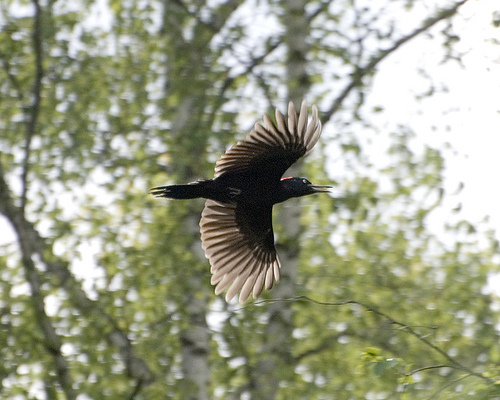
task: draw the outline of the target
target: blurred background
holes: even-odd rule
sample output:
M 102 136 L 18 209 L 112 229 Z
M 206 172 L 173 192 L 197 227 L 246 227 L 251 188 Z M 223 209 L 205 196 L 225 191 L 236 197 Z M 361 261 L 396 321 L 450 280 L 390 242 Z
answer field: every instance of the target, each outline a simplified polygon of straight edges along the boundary
M 500 299 L 498 234 L 500 194 L 495 178 L 499 169 L 500 84 L 499 45 L 500 8 L 496 0 L 364 0 L 307 1 L 239 0 L 22 1 L 0 0 L 0 356 L 0 397 L 7 399 L 464 399 L 500 399 Z M 313 183 L 334 185 L 333 193 L 291 200 L 274 208 L 274 226 L 282 267 L 282 280 L 258 300 L 226 303 L 210 286 L 209 265 L 202 252 L 198 225 L 204 201 L 157 200 L 147 194 L 149 187 L 213 177 L 214 162 L 266 113 L 273 115 L 275 106 L 284 112 L 290 99 L 298 106 L 303 98 L 319 107 L 324 132 L 312 155 L 286 175 L 307 176 Z

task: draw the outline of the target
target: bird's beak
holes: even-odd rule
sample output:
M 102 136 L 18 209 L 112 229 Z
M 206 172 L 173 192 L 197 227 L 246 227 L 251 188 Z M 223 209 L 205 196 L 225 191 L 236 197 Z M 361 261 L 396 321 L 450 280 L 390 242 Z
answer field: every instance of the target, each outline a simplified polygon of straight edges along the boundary
M 333 186 L 321 185 L 316 185 L 312 184 L 308 186 L 315 192 L 329 192 L 329 189 L 333 188 L 331 187 Z

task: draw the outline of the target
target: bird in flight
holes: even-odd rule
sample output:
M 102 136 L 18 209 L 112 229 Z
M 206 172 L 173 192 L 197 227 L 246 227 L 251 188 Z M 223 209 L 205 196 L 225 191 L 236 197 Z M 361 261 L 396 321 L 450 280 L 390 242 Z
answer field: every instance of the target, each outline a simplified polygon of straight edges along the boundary
M 327 192 L 330 186 L 314 185 L 306 179 L 297 177 L 281 178 L 285 171 L 300 158 L 310 153 L 321 135 L 321 124 L 316 106 L 312 106 L 312 117 L 308 124 L 307 103 L 303 101 L 298 116 L 292 101 L 288 107 L 288 120 L 276 109 L 276 124 L 265 114 L 262 123 L 257 123 L 246 138 L 230 148 L 216 163 L 214 179 L 201 180 L 182 185 L 161 186 L 150 189 L 152 196 L 174 199 L 207 198 L 200 222 L 202 246 L 211 265 L 211 282 L 217 295 L 227 289 L 226 301 L 230 300 L 240 291 L 239 301 L 244 302 L 251 294 L 257 299 L 264 287 L 269 290 L 280 277 L 280 262 L 275 248 L 272 221 L 272 206 L 293 197 L 299 197 L 320 192 Z

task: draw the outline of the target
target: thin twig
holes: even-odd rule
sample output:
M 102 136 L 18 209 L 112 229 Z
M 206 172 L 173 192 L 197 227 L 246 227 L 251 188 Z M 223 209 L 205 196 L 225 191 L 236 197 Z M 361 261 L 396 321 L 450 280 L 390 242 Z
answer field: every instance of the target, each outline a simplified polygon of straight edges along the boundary
M 437 398 L 437 396 L 449 387 L 459 382 L 460 381 L 465 379 L 469 377 L 471 375 L 467 374 L 466 375 L 459 377 L 456 379 L 452 380 L 452 381 L 447 383 L 441 387 L 434 393 L 429 397 L 424 400 L 430 400 L 436 398 Z
M 435 16 L 426 20 L 420 27 L 408 34 L 395 41 L 391 46 L 386 49 L 380 50 L 378 55 L 374 56 L 365 66 L 356 66 L 355 70 L 352 74 L 350 81 L 340 93 L 334 101 L 330 109 L 322 113 L 322 122 L 325 123 L 330 120 L 335 113 L 340 109 L 344 101 L 354 88 L 362 85 L 362 79 L 374 70 L 377 65 L 401 46 L 428 30 L 437 23 L 454 15 L 462 5 L 466 3 L 469 0 L 461 0 L 448 9 L 442 10 Z
M 0 57 L 2 60 L 2 66 L 5 71 L 7 75 L 7 77 L 11 84 L 16 94 L 15 98 L 16 97 L 18 101 L 22 104 L 23 100 L 24 102 L 24 97 L 22 93 L 21 86 L 21 85 L 15 74 L 11 72 L 11 67 L 9 63 L 9 57 L 6 55 L 0 52 Z
M 433 369 L 448 368 L 461 370 L 462 369 L 457 367 L 457 366 L 449 364 L 437 364 L 439 365 L 435 365 L 418 368 L 406 373 L 407 376 L 412 375 L 417 373 L 420 372 Z
M 355 305 L 362 307 L 366 310 L 384 318 L 393 325 L 397 325 L 409 333 L 430 348 L 444 357 L 452 366 L 449 367 L 467 372 L 470 375 L 481 379 L 485 381 L 489 384 L 495 384 L 494 380 L 479 373 L 475 372 L 449 355 L 443 350 L 432 343 L 423 336 L 418 333 L 410 326 L 402 322 L 396 320 L 387 314 L 372 306 L 359 301 L 351 300 L 346 300 L 334 302 L 324 302 L 313 299 L 306 296 L 298 296 L 290 298 L 261 300 L 254 303 L 254 305 L 270 302 L 277 302 L 281 301 L 288 302 L 307 302 L 323 306 L 332 306 Z

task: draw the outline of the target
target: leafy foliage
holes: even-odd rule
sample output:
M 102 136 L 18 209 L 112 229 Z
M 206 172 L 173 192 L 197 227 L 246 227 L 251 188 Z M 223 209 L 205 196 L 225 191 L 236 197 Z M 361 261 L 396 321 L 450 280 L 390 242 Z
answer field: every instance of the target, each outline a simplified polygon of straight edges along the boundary
M 0 395 L 4 398 L 197 398 L 258 398 L 261 381 L 274 386 L 276 399 L 375 398 L 499 398 L 498 298 L 484 290 L 489 274 L 498 272 L 498 245 L 492 233 L 481 234 L 466 220 L 448 224 L 451 243 L 432 233 L 428 222 L 443 200 L 443 158 L 438 150 L 426 147 L 418 154 L 412 146 L 413 133 L 403 126 L 391 135 L 386 152 L 387 166 L 377 170 L 369 163 L 364 142 L 348 127 L 355 123 L 370 125 L 364 100 L 381 60 L 418 35 L 440 29 L 445 58 L 455 59 L 453 17 L 462 2 L 429 10 L 425 20 L 413 21 L 414 1 L 387 1 L 382 9 L 346 1 L 309 1 L 295 11 L 286 2 L 198 1 L 79 3 L 1 2 L 0 57 L 0 212 L 14 229 L 0 251 L 0 353 L 2 357 Z M 212 176 L 215 159 L 262 115 L 305 89 L 320 106 L 326 127 L 334 124 L 343 133 L 325 140 L 325 146 L 334 146 L 352 168 L 350 174 L 335 183 L 342 196 L 306 198 L 301 203 L 299 269 L 293 298 L 277 298 L 275 289 L 247 305 L 227 304 L 211 292 L 208 264 L 201 253 L 197 225 L 203 202 L 162 202 L 146 197 L 149 186 Z M 328 182 L 326 150 L 303 167 L 314 182 Z M 283 226 L 275 227 L 281 244 L 294 244 Z M 276 316 L 285 317 L 291 336 L 277 330 Z M 299 21 L 297 36 L 289 37 L 284 22 Z M 293 55 L 287 51 L 305 32 L 307 39 Z M 306 62 L 307 77 L 293 67 Z M 284 367 L 270 369 L 268 360 Z M 275 307 L 285 304 L 280 315 Z

